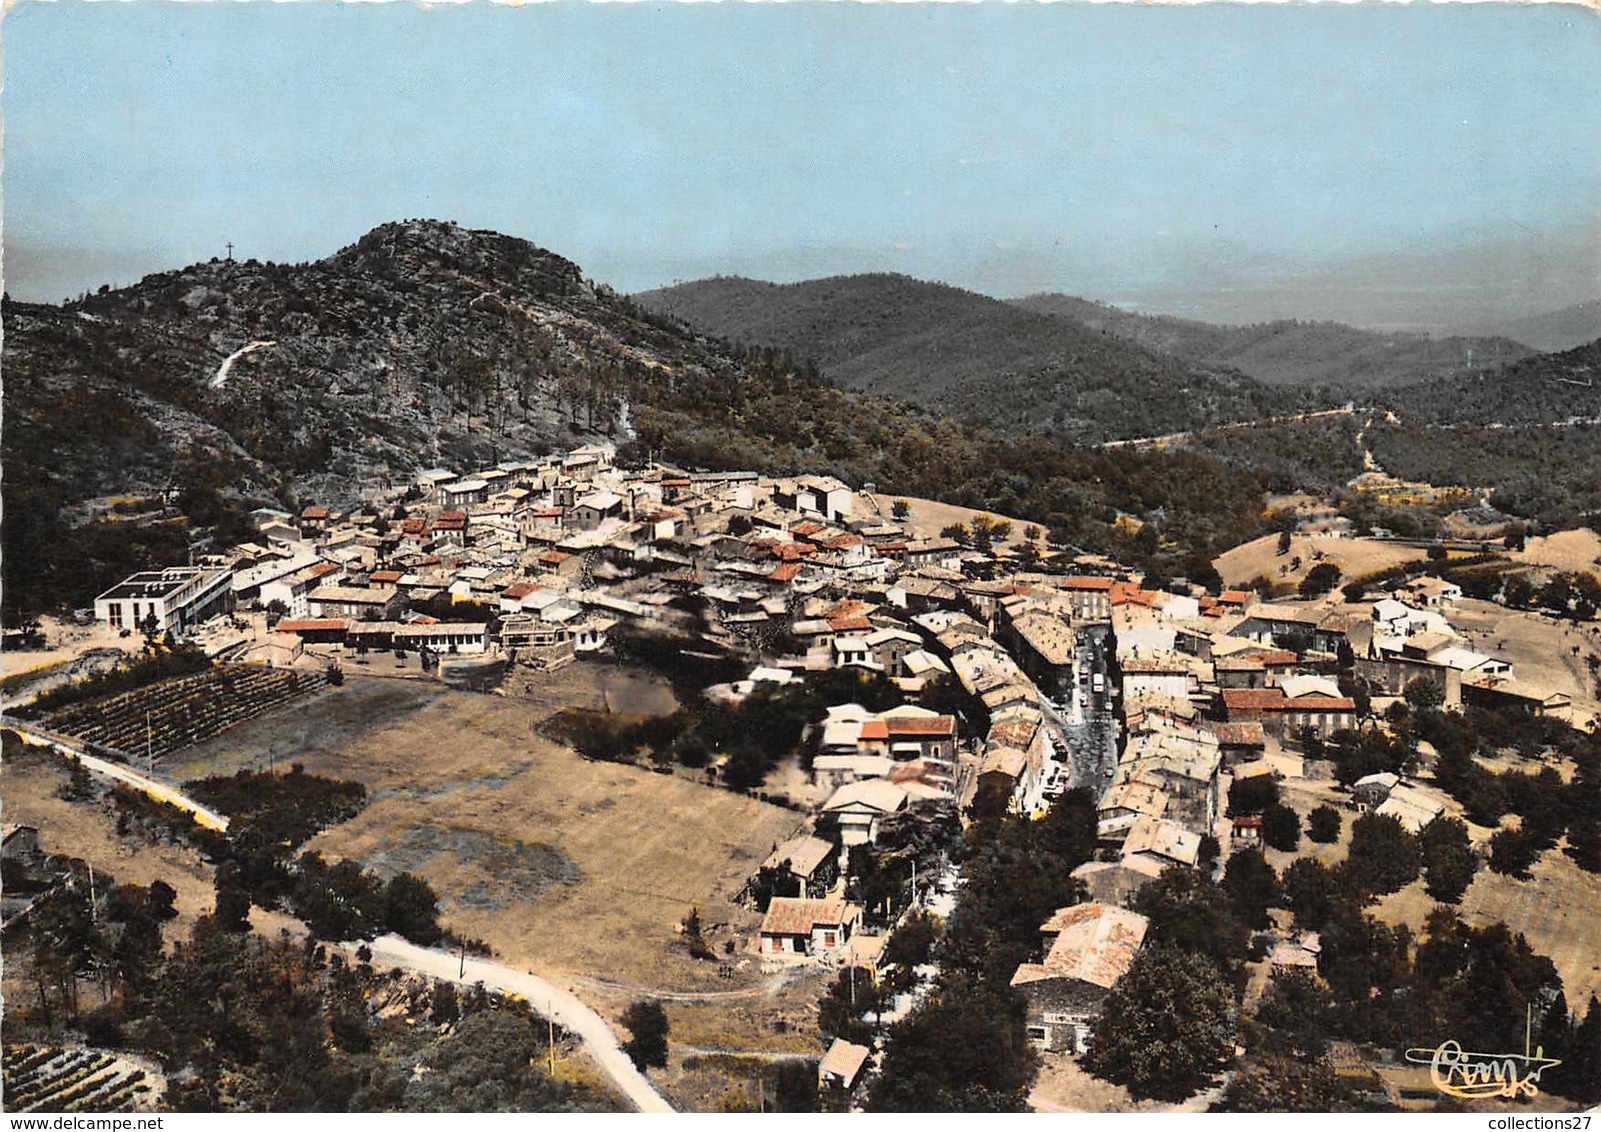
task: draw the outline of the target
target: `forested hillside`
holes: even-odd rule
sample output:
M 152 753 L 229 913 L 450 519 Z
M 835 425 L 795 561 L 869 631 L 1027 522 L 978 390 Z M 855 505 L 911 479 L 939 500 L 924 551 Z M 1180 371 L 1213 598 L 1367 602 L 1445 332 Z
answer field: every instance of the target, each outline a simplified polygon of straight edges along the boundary
M 1305 391 L 1269 388 L 1232 369 L 1183 361 L 1051 315 L 1032 312 L 974 293 L 896 275 L 858 275 L 783 286 L 725 277 L 635 296 L 645 306 L 728 341 L 780 348 L 816 364 L 825 375 L 845 387 L 902 399 L 1002 429 L 1040 429 L 1078 443 L 1161 434 L 1291 412 L 1326 402 Z
M 1419 333 L 1379 333 L 1328 321 L 1281 320 L 1242 326 L 1225 326 L 1167 316 L 1127 312 L 1105 304 L 1059 294 L 1041 294 L 1014 301 L 1018 308 L 1054 316 L 1199 365 L 1235 368 L 1258 380 L 1278 385 L 1348 387 L 1359 390 L 1409 384 L 1432 377 L 1477 370 L 1533 355 L 1529 347 L 1501 336 L 1435 337 Z

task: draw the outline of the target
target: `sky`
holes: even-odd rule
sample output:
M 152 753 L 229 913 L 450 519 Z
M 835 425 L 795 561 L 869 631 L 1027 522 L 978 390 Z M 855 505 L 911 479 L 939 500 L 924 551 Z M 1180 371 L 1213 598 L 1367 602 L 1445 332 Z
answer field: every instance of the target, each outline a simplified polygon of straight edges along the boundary
M 430 216 L 522 236 L 576 261 L 590 278 L 628 292 L 724 273 L 779 281 L 892 270 L 1004 297 L 1050 290 L 1221 321 L 1327 316 L 1368 325 L 1461 325 L 1601 298 L 1601 15 L 1579 7 L 1476 4 L 1257 5 L 721 3 L 468 5 L 19 1 L 4 17 L 4 274 L 13 297 L 51 301 L 225 253 L 286 262 L 324 257 L 385 220 Z

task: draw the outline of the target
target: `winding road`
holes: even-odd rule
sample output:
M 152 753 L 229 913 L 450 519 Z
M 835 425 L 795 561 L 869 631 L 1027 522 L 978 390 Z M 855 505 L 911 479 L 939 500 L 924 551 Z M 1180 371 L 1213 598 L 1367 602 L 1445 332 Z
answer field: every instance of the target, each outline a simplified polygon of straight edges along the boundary
M 48 747 L 69 759 L 78 761 L 88 772 L 128 785 L 150 797 L 190 813 L 200 826 L 220 832 L 227 832 L 228 820 L 225 816 L 189 798 L 176 788 L 122 764 L 106 760 L 87 753 L 81 741 L 50 731 L 32 723 L 8 717 L 0 717 L 0 726 L 16 732 L 27 744 Z
M 534 1009 L 581 1038 L 587 1049 L 628 1100 L 641 1112 L 671 1112 L 675 1111 L 627 1056 L 607 1022 L 570 992 L 539 976 L 483 959 L 466 958 L 418 946 L 396 935 L 385 935 L 369 943 L 373 962 L 465 985 L 482 982 L 486 988 L 520 996 Z M 345 943 L 340 946 L 353 954 L 360 943 Z

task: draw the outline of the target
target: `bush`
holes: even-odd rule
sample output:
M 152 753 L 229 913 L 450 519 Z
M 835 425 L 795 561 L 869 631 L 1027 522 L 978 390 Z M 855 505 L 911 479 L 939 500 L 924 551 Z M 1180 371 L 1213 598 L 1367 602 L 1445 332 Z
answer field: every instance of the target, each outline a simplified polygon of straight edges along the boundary
M 1328 805 L 1320 805 L 1308 814 L 1307 834 L 1311 841 L 1323 844 L 1332 844 L 1338 840 L 1342 825 L 1342 819 L 1339 811 Z
M 1262 834 L 1263 839 L 1270 847 L 1292 853 L 1297 847 L 1300 839 L 1301 827 L 1299 816 L 1290 808 L 1279 803 L 1274 803 L 1263 812 Z
M 652 1066 L 663 1067 L 667 1066 L 669 1025 L 665 1012 L 660 1003 L 654 1000 L 635 1000 L 625 1011 L 621 1020 L 632 1036 L 622 1047 L 637 1067 L 642 1071 Z

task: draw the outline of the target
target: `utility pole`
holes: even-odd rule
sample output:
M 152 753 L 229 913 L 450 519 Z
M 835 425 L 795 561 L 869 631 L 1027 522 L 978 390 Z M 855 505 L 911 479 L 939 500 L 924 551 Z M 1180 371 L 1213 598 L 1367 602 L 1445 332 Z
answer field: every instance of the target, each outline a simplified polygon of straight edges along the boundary
M 459 977 L 465 978 L 465 960 L 466 942 L 465 937 L 461 940 L 460 962 Z
M 553 1011 L 549 1002 L 547 1000 L 547 1025 L 548 1029 L 547 1046 L 549 1062 L 549 1075 L 554 1076 L 555 1064 L 554 1031 Z
M 147 734 L 147 772 L 153 776 L 153 732 L 151 720 L 151 711 L 147 710 L 146 714 Z
M 233 261 L 233 251 L 234 245 L 231 241 L 226 244 L 227 252 L 227 262 L 232 263 Z

